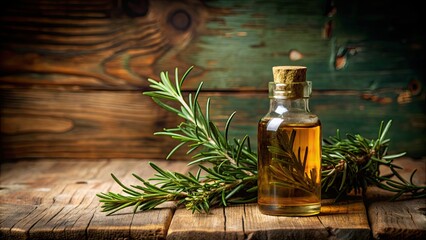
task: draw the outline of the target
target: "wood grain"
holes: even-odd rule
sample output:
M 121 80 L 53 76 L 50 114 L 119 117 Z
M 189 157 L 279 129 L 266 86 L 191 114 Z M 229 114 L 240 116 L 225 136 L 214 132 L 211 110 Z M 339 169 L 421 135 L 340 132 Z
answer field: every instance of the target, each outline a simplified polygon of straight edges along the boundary
M 130 175 L 135 172 L 142 177 L 147 178 L 153 176 L 154 170 L 149 167 L 147 161 L 139 160 L 129 160 L 125 161 L 109 160 L 89 161 L 81 159 L 77 161 L 62 161 L 58 160 L 46 161 L 21 161 L 17 163 L 1 164 L 0 217 L 0 235 L 2 239 L 100 239 L 123 238 L 146 239 L 164 239 L 173 213 L 172 205 L 152 211 L 133 214 L 130 209 L 114 215 L 107 217 L 100 210 L 97 193 L 108 191 L 118 192 L 121 190 L 118 185 L 113 183 L 109 173 L 113 173 L 127 184 L 134 184 L 138 181 Z M 171 163 L 163 161 L 156 163 L 162 167 L 175 171 L 187 169 L 184 162 Z
M 90 1 L 18 0 L 3 4 L 0 17 L 0 44 L 1 134 L 0 156 L 4 159 L 48 158 L 163 158 L 176 143 L 158 140 L 150 134 L 164 127 L 176 125 L 179 121 L 169 114 L 157 110 L 151 103 L 140 100 L 135 92 L 147 90 L 147 78 L 158 79 L 161 71 L 169 71 L 172 78 L 176 66 L 182 74 L 190 65 L 195 67 L 183 88 L 192 92 L 203 80 L 205 91 L 214 96 L 224 96 L 224 101 L 218 100 L 218 115 L 217 119 L 221 125 L 228 115 L 235 110 L 248 118 L 235 121 L 234 127 L 237 137 L 246 134 L 256 138 L 255 122 L 266 112 L 267 100 L 259 95 L 267 90 L 267 82 L 272 81 L 272 65 L 305 65 L 308 69 L 307 76 L 320 97 L 317 109 L 324 126 L 324 136 L 333 135 L 338 127 L 344 133 L 373 133 L 381 121 L 394 120 L 394 128 L 402 130 L 391 138 L 397 142 L 395 151 L 406 151 L 413 157 L 425 156 L 425 113 L 424 69 L 420 63 L 424 62 L 424 31 L 416 32 L 409 29 L 423 29 L 419 24 L 422 16 L 414 5 L 410 8 L 377 2 L 363 2 L 361 7 L 355 2 L 338 3 L 315 1 L 302 4 L 291 0 L 259 2 L 184 0 L 186 1 L 102 0 Z M 180 151 L 175 158 L 185 158 L 184 151 Z M 404 21 L 387 21 L 400 16 Z M 312 98 L 314 108 L 316 99 Z M 147 111 L 135 111 L 142 108 Z
M 369 217 L 371 222 L 371 226 L 374 238 L 379 239 L 416 239 L 420 240 L 425 238 L 426 234 L 426 219 L 425 214 L 426 204 L 426 200 L 424 199 L 410 200 L 406 200 L 401 202 L 375 201 L 369 205 Z
M 401 200 L 393 202 L 387 200 L 394 195 L 390 193 L 379 189 L 372 188 L 367 193 L 367 199 L 368 215 L 370 220 L 373 237 L 377 239 L 424 239 L 426 236 L 426 218 L 425 214 L 426 208 L 426 198 L 419 199 Z M 404 171 L 399 171 L 404 178 L 409 180 L 412 172 L 417 169 L 416 174 L 413 179 L 413 182 L 418 185 L 426 185 L 426 158 L 417 161 L 407 158 L 402 158 L 395 162 L 399 165 L 403 167 Z M 383 170 L 383 174 L 388 173 Z
M 183 1 L 77 0 L 67 1 L 45 0 L 16 0 L 2 4 L 0 15 L 0 154 L 1 161 L 0 192 L 0 237 L 7 239 L 77 239 L 122 238 L 175 239 L 204 236 L 235 239 L 280 238 L 282 233 L 289 238 L 312 236 L 321 239 L 367 239 L 366 219 L 360 199 L 330 207 L 325 203 L 321 216 L 289 220 L 258 215 L 255 205 L 245 205 L 214 209 L 211 215 L 191 216 L 183 210 L 167 207 L 144 213 L 125 212 L 107 218 L 101 213 L 94 193 L 120 189 L 112 183 L 109 173 L 113 172 L 127 182 L 135 181 L 128 174 L 135 170 L 148 175 L 153 172 L 144 163 L 132 159 L 163 159 L 176 144 L 173 140 L 151 135 L 162 128 L 176 126 L 181 120 L 161 109 L 140 93 L 148 88 L 147 78 L 157 79 L 161 71 L 173 72 L 177 66 L 182 74 L 190 65 L 195 67 L 183 88 L 192 92 L 202 80 L 206 91 L 201 97 L 202 105 L 210 95 L 213 101 L 212 118 L 222 129 L 231 112 L 238 111 L 229 134 L 238 138 L 248 133 L 255 145 L 257 120 L 267 111 L 266 85 L 272 78 L 271 67 L 277 65 L 303 65 L 308 67 L 307 78 L 315 83 L 311 109 L 320 116 L 323 126 L 323 136 L 334 135 L 336 128 L 343 133 L 358 133 L 374 139 L 380 121 L 394 120 L 390 135 L 393 152 L 407 151 L 409 156 L 418 158 L 426 155 L 425 123 L 424 58 L 426 33 L 422 30 L 423 8 L 414 3 L 402 4 L 396 1 L 345 2 L 317 1 L 302 3 L 292 0 L 259 2 L 187 0 Z M 386 195 L 374 189 L 367 194 L 367 210 L 373 238 L 388 239 L 410 238 L 423 240 L 425 233 L 424 200 L 412 200 L 393 203 L 384 201 Z M 162 161 L 163 166 L 183 170 L 186 161 L 168 162 Z M 183 148 L 173 159 L 188 160 Z M 424 163 L 424 159 L 405 163 L 410 166 Z
M 154 105 L 148 97 L 143 97 L 140 92 L 66 92 L 26 90 L 22 91 L 3 92 L 2 97 L 3 106 L 1 110 L 2 152 L 3 158 L 37 158 L 41 157 L 66 158 L 106 158 L 129 157 L 164 158 L 176 143 L 169 141 L 159 141 L 160 138 L 153 136 L 154 131 L 159 131 L 166 126 L 177 126 L 179 120 Z
M 344 201 L 332 204 L 331 200 L 323 199 L 320 215 L 309 217 L 276 217 L 261 214 L 255 204 L 235 205 L 224 208 L 213 208 L 209 214 L 194 214 L 182 208 L 175 209 L 175 204 L 168 204 L 151 211 L 133 213 L 130 208 L 109 216 L 101 212 L 96 193 L 108 191 L 121 192 L 120 187 L 112 181 L 109 173 L 114 173 L 124 184 L 138 184 L 137 180 L 130 175 L 135 173 L 145 178 L 152 177 L 155 171 L 148 166 L 148 160 L 124 159 L 97 160 L 79 159 L 59 159 L 20 161 L 0 164 L 0 239 L 174 239 L 372 239 L 423 239 L 425 235 L 425 226 L 424 209 L 426 208 L 424 199 L 389 202 L 384 199 L 390 195 L 372 188 L 368 190 L 365 206 L 361 197 L 352 197 Z M 183 161 L 163 161 L 156 160 L 156 164 L 164 169 L 181 172 L 194 171 Z M 416 168 L 423 172 L 425 160 L 420 161 L 406 158 L 394 160 L 396 164 L 404 165 L 407 173 Z M 417 183 L 424 183 L 424 172 L 413 179 Z
M 203 26 L 207 12 L 205 6 L 199 1 L 129 1 L 102 0 L 94 2 L 78 1 L 67 2 L 19 0 L 4 6 L 0 20 L 0 57 L 8 61 L 0 61 L 0 70 L 3 74 L 0 78 L 0 82 L 13 85 L 40 86 L 74 86 L 79 88 L 124 89 L 136 89 L 147 85 L 146 78 L 158 76 L 159 70 L 151 66 L 164 57 L 170 58 L 176 55 L 176 52 L 185 47 Z M 186 69 L 191 65 L 185 64 Z
M 255 204 L 240 205 L 213 209 L 208 215 L 202 214 L 192 214 L 184 209 L 177 209 L 170 226 L 168 233 L 168 239 L 369 239 L 370 235 L 370 230 L 364 205 L 361 199 L 332 205 L 331 206 L 330 201 L 323 201 L 323 205 L 320 216 L 306 217 L 281 217 L 262 215 Z
M 424 54 L 423 42 L 425 38 L 424 31 L 411 31 L 411 29 L 421 29 L 421 15 L 415 3 L 409 9 L 398 3 L 366 2 L 361 3 L 353 2 L 336 3 L 316 1 L 301 4 L 292 0 L 242 3 L 236 0 L 204 1 L 195 0 L 175 1 L 118 1 L 114 0 L 58 2 L 51 0 L 17 0 L 3 6 L 0 28 L 0 57 L 8 61 L 0 61 L 0 82 L 20 86 L 55 87 L 74 86 L 79 88 L 114 89 L 135 89 L 146 86 L 146 77 L 156 77 L 163 69 L 172 72 L 176 66 L 183 70 L 195 64 L 194 79 L 188 87 L 193 90 L 202 79 L 208 88 L 220 90 L 233 89 L 266 89 L 265 82 L 272 78 L 271 67 L 277 65 L 303 65 L 308 67 L 308 80 L 317 81 L 316 88 L 324 90 L 333 89 L 368 90 L 378 91 L 384 88 L 395 90 L 406 89 L 412 78 L 422 82 L 424 71 L 421 66 Z M 387 21 L 397 16 L 404 21 Z M 294 52 L 298 54 L 297 58 L 291 57 Z M 358 9 L 370 9 L 365 12 Z
M 173 114 L 166 112 L 138 91 L 61 91 L 41 89 L 2 89 L 0 99 L 2 103 L 0 120 L 1 130 L 1 157 L 6 160 L 29 158 L 147 158 L 164 159 L 177 142 L 166 137 L 153 136 L 154 132 L 160 131 L 164 128 L 172 128 L 178 125 L 182 120 Z M 423 123 L 425 116 L 412 113 L 413 108 L 421 108 L 420 99 L 402 107 L 395 103 L 383 105 L 361 99 L 357 91 L 344 95 L 315 92 L 311 102 L 311 111 L 319 115 L 323 125 L 323 137 L 335 135 L 336 129 L 340 129 L 342 136 L 347 133 L 358 133 L 370 138 L 375 138 L 381 121 L 393 120 L 393 124 L 388 136 L 392 139 L 391 152 L 407 151 L 410 156 L 420 156 L 424 151 L 425 139 L 422 134 L 426 127 Z M 222 93 L 208 92 L 201 94 L 200 101 L 203 106 L 207 97 L 211 97 L 211 118 L 222 130 L 229 115 L 236 110 L 236 115 L 230 127 L 230 137 L 242 138 L 246 134 L 250 135 L 252 147 L 256 149 L 257 129 L 257 122 L 267 111 L 269 104 L 266 92 L 228 92 Z M 188 148 L 184 147 L 171 159 L 190 159 L 185 154 Z M 352 116 L 349 120 L 343 116 Z M 399 113 L 396 117 L 395 112 Z

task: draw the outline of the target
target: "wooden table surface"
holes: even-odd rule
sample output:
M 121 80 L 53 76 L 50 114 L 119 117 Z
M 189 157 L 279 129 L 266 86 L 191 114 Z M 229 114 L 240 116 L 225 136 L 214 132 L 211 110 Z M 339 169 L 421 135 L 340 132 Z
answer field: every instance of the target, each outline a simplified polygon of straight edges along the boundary
M 127 209 L 110 216 L 100 212 L 100 205 L 96 193 L 109 191 L 119 192 L 120 188 L 109 175 L 113 173 L 126 184 L 138 183 L 130 174 L 135 173 L 145 178 L 153 176 L 153 171 L 148 164 L 148 160 L 127 160 L 119 159 L 96 161 L 77 160 L 50 160 L 22 161 L 1 164 L 0 189 L 0 239 L 185 239 L 358 239 L 423 239 L 426 235 L 426 200 L 422 199 L 391 202 L 385 200 L 387 193 L 371 188 L 365 199 L 355 197 L 333 205 L 330 200 L 324 200 L 320 215 L 308 217 L 278 217 L 262 215 L 258 210 L 256 204 L 237 205 L 224 208 L 213 208 L 209 214 L 194 214 L 182 208 L 177 208 L 171 203 L 151 211 L 133 213 L 131 209 Z M 405 166 L 405 176 L 414 168 L 418 168 L 417 183 L 425 183 L 425 159 L 416 160 L 405 158 L 396 160 L 400 165 Z M 180 172 L 188 170 L 185 162 L 155 160 L 155 163 L 164 168 Z

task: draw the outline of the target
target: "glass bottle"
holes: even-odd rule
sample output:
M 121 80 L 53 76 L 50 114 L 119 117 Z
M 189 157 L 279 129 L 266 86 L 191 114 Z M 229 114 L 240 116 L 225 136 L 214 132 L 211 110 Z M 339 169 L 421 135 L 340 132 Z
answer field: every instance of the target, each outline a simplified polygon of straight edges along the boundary
M 320 119 L 309 111 L 309 99 L 311 92 L 311 82 L 306 81 L 306 67 L 300 66 L 277 66 L 273 68 L 274 82 L 269 83 L 270 110 L 259 122 L 258 127 L 258 207 L 262 213 L 270 215 L 295 216 L 306 216 L 319 214 L 321 206 L 321 149 L 322 135 Z

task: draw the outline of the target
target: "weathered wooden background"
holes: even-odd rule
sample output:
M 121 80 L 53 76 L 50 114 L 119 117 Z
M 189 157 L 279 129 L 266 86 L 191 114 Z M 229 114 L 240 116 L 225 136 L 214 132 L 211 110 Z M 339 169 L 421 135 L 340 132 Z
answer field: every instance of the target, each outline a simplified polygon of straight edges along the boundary
M 313 82 L 314 90 L 310 109 L 319 115 L 324 127 L 324 136 L 332 135 L 338 127 L 342 133 L 350 132 L 375 137 L 380 121 L 394 119 L 390 134 L 393 151 L 407 151 L 409 156 L 418 157 L 426 155 L 426 127 L 424 78 L 425 42 L 425 29 L 422 25 L 422 8 L 416 3 L 406 3 L 398 1 L 355 1 L 311 0 L 229 1 L 91 0 L 16 0 L 2 3 L 0 23 L 1 158 L 5 160 L 44 158 L 83 158 L 87 159 L 110 158 L 163 158 L 176 143 L 171 140 L 153 136 L 153 132 L 178 124 L 181 120 L 161 109 L 141 93 L 148 89 L 147 78 L 157 79 L 161 71 L 173 71 L 177 66 L 182 74 L 189 66 L 195 66 L 185 86 L 188 91 L 194 90 L 200 81 L 205 81 L 203 99 L 211 95 L 214 119 L 222 124 L 234 110 L 238 112 L 232 127 L 234 136 L 250 135 L 255 145 L 257 120 L 268 110 L 267 83 L 272 79 L 271 68 L 275 65 L 304 65 L 308 67 L 308 78 Z M 182 151 L 176 158 L 185 158 Z

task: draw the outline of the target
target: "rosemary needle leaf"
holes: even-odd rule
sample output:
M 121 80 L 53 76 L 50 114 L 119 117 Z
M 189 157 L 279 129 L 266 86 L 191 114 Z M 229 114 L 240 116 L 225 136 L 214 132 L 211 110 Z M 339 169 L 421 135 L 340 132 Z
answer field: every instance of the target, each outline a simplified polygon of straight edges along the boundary
M 178 112 L 179 114 L 179 110 L 176 109 L 166 104 L 161 101 L 156 97 L 152 97 L 153 101 L 160 106 L 165 109 L 169 111 L 177 114 Z
M 245 191 L 249 193 L 256 192 L 258 191 L 258 187 L 256 186 L 254 186 L 250 188 Z
M 180 143 L 172 149 L 166 157 L 166 159 L 168 159 L 182 146 L 187 142 L 182 142 Z
M 241 142 L 239 142 L 237 146 L 238 146 L 237 153 L 235 158 L 236 160 L 236 165 L 239 166 L 239 162 L 244 145 L 248 138 L 248 135 L 245 135 Z
M 417 171 L 417 169 L 415 169 L 412 173 L 410 177 L 410 181 L 409 179 L 410 183 L 410 184 L 414 185 L 413 180 L 413 178 L 414 176 Z
M 206 108 L 205 112 L 206 111 L 205 117 L 206 123 L 209 122 L 210 122 L 210 106 L 211 98 L 207 98 Z
M 381 132 L 379 140 L 379 143 L 381 143 L 384 139 L 386 135 L 386 134 L 388 131 L 391 125 L 392 121 L 391 119 L 389 122 L 388 120 L 388 122 L 384 128 L 385 129 Z
M 243 185 L 239 185 L 230 192 L 226 195 L 225 199 L 229 199 L 238 192 L 245 186 Z
M 180 87 L 181 87 L 183 83 L 187 76 L 194 67 L 195 66 L 190 66 L 192 67 L 189 67 L 182 77 L 180 83 Z
M 194 107 L 197 103 L 200 91 L 201 91 L 203 84 L 203 82 L 200 82 L 197 89 L 195 94 L 194 97 L 193 101 L 193 105 Z
M 403 156 L 407 153 L 406 152 L 402 152 L 402 153 L 391 155 L 383 156 L 383 159 L 395 159 Z
M 235 110 L 228 118 L 225 125 L 225 139 L 227 143 L 228 141 L 228 135 L 230 124 L 232 120 L 236 113 Z
M 118 179 L 114 174 L 111 174 L 112 177 L 115 181 L 116 182 L 125 190 L 126 190 L 131 193 L 135 194 L 136 196 L 140 194 L 139 193 L 127 187 L 119 180 Z

